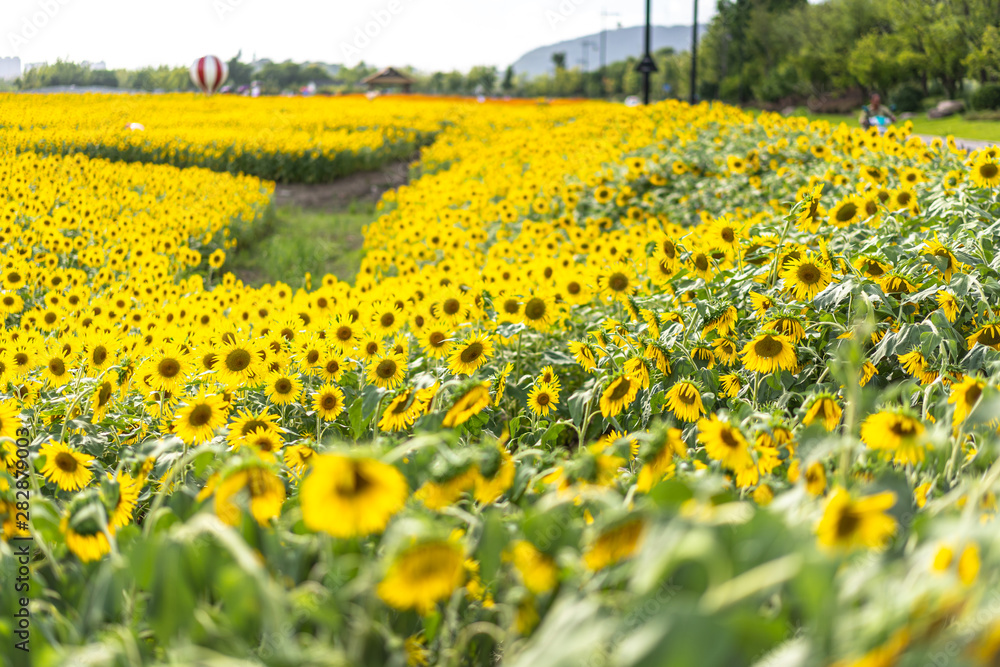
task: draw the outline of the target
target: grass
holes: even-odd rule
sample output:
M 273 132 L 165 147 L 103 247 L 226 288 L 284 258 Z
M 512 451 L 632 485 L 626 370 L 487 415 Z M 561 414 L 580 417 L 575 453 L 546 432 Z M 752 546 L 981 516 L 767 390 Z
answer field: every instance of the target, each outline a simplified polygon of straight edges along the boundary
M 1000 120 L 968 120 L 961 116 L 954 116 L 938 119 L 928 119 L 925 114 L 919 114 L 912 119 L 914 132 L 918 134 L 944 137 L 950 134 L 957 138 L 973 140 L 994 141 L 1000 142 Z M 826 114 L 817 114 L 809 113 L 804 109 L 796 110 L 796 115 L 802 115 L 814 120 L 826 120 L 835 124 L 843 122 L 850 126 L 859 127 L 858 112 L 850 115 Z
M 238 239 L 238 244 L 222 271 L 231 271 L 246 284 L 256 287 L 281 280 L 300 280 L 307 271 L 311 274 L 314 287 L 327 272 L 347 282 L 353 282 L 361 262 L 363 238 L 362 228 L 377 218 L 373 205 L 354 205 L 347 210 L 338 212 L 306 210 L 296 207 L 282 207 L 277 209 L 264 225 L 251 236 Z

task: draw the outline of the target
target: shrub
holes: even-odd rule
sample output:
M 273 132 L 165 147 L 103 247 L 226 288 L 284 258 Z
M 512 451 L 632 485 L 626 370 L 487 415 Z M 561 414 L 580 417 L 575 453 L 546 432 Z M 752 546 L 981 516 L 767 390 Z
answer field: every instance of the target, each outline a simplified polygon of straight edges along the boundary
M 923 91 L 919 88 L 911 85 L 902 85 L 891 98 L 891 102 L 895 105 L 896 111 L 901 112 L 917 112 L 921 110 L 921 105 L 924 95 Z
M 1000 84 L 984 84 L 972 94 L 972 104 L 975 109 L 980 110 L 993 110 L 1000 109 Z

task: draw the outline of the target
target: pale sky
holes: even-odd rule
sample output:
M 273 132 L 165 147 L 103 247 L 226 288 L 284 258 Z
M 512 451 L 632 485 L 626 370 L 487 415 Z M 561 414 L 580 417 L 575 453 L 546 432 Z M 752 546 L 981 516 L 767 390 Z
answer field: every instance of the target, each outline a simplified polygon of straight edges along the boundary
M 475 65 L 494 65 L 504 68 L 532 48 L 600 31 L 603 10 L 620 14 L 606 18 L 608 28 L 643 24 L 645 0 L 0 0 L 0 56 L 20 56 L 22 64 L 56 60 L 105 61 L 110 69 L 161 65 L 185 65 L 207 53 L 228 59 L 242 49 L 244 62 L 256 55 L 274 60 L 317 61 L 354 65 L 360 60 L 377 65 L 412 65 L 423 70 L 466 70 Z M 653 0 L 653 23 L 660 25 L 691 25 L 693 0 Z M 715 0 L 699 1 L 699 23 L 706 22 L 714 12 Z M 357 32 L 367 30 L 372 37 Z

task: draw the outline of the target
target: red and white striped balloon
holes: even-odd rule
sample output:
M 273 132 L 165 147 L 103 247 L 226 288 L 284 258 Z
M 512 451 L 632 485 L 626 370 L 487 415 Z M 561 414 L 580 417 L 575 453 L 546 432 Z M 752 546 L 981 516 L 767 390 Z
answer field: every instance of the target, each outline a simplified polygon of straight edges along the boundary
M 195 61 L 190 68 L 190 75 L 193 83 L 203 92 L 207 95 L 211 95 L 219 90 L 227 78 L 228 74 L 228 66 L 224 61 L 214 56 L 205 56 Z

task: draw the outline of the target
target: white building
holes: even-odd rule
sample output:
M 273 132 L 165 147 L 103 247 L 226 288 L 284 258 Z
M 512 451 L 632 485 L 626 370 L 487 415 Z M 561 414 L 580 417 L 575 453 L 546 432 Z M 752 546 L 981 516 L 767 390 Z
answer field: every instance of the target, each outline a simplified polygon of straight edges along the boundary
M 19 57 L 4 57 L 0 59 L 0 80 L 9 81 L 13 81 L 21 76 L 21 62 Z
M 92 71 L 104 71 L 107 69 L 105 61 L 92 62 L 88 61 L 82 61 L 81 66 Z
M 48 64 L 47 62 L 38 62 L 34 63 L 28 63 L 23 66 L 23 72 L 26 73 L 32 70 L 37 68 L 42 67 Z

